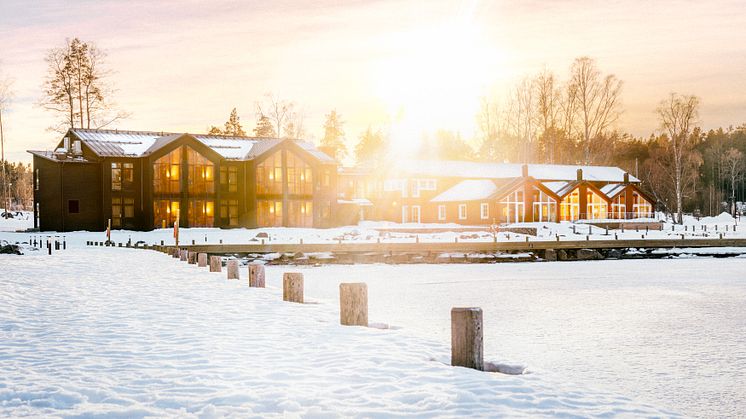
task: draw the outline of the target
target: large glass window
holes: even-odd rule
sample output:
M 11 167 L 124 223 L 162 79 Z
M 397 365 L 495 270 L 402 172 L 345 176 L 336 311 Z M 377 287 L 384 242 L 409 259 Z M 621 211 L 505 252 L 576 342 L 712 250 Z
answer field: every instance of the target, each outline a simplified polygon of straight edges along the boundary
M 221 200 L 220 217 L 225 224 L 226 222 L 228 226 L 238 226 L 238 200 L 233 199 L 229 200 Z
M 181 172 L 181 158 L 182 148 L 180 147 L 155 161 L 153 167 L 153 175 L 154 193 L 159 194 L 177 194 L 181 192 L 180 184 Z
M 502 199 L 500 203 L 503 211 L 503 220 L 509 223 L 524 222 L 525 212 L 524 191 L 521 189 L 517 189 Z
M 577 188 L 574 190 L 561 201 L 560 206 L 560 216 L 562 221 L 573 221 L 579 219 L 579 191 Z
M 291 227 L 313 227 L 313 212 L 312 201 L 308 200 L 290 200 L 288 203 L 288 213 L 289 219 L 287 224 Z
M 188 218 L 188 222 L 190 227 L 212 227 L 214 224 L 214 201 L 210 200 L 196 199 L 189 199 Z
M 116 162 L 111 162 L 111 175 L 112 191 L 118 191 L 122 189 L 122 163 Z
M 587 191 L 587 219 L 606 219 L 608 216 L 608 205 L 606 201 L 599 195 L 589 189 Z
M 256 173 L 257 177 L 257 193 L 262 194 L 274 194 L 279 195 L 283 193 L 282 186 L 282 156 L 281 151 L 278 151 L 257 165 Z
M 302 159 L 292 153 L 288 152 L 286 157 L 287 161 L 288 191 L 289 194 L 302 195 L 310 195 L 313 193 L 312 172 L 311 167 L 305 163 Z
M 209 194 L 214 193 L 214 166 L 212 162 L 189 147 L 187 147 L 188 187 L 188 191 L 190 195 L 195 194 Z
M 111 222 L 112 228 L 121 228 L 122 224 L 122 197 L 112 197 L 112 215 Z
M 640 218 L 645 218 L 653 216 L 651 203 L 649 202 L 638 193 L 633 191 L 633 212 L 635 217 Z
M 611 218 L 616 219 L 622 219 L 626 218 L 626 192 L 627 191 L 623 192 L 613 199 L 612 204 Z
M 533 194 L 533 213 L 534 221 L 545 222 L 556 222 L 556 213 L 557 205 L 556 200 L 538 188 L 534 187 Z
M 173 225 L 176 220 L 180 210 L 180 204 L 178 200 L 166 200 L 162 199 L 154 201 L 154 227 L 159 228 L 164 226 L 168 227 Z
M 257 200 L 257 222 L 260 227 L 265 227 L 282 226 L 282 201 L 268 200 Z

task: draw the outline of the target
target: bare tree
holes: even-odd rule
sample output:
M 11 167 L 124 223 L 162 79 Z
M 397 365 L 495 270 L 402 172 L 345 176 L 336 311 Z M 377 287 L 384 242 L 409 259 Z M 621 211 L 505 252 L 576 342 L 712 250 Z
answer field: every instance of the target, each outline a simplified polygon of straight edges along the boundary
M 744 156 L 742 152 L 735 148 L 729 148 L 724 154 L 722 159 L 724 168 L 724 172 L 731 186 L 731 194 L 729 198 L 731 203 L 730 210 L 731 214 L 735 216 L 736 183 L 743 177 L 744 171 Z
M 546 159 L 550 164 L 555 162 L 557 143 L 559 133 L 558 127 L 561 108 L 561 92 L 557 85 L 554 74 L 549 71 L 545 70 L 536 77 L 535 81 L 537 101 L 537 110 L 539 121 L 539 127 L 543 144 L 544 154 Z
M 265 103 L 256 102 L 256 113 L 258 121 L 262 117 L 267 117 L 273 123 L 277 138 L 284 138 L 283 133 L 290 121 L 297 116 L 294 111 L 295 104 L 291 101 L 283 100 L 277 94 L 267 93 L 265 96 Z M 298 128 L 293 127 L 295 132 Z
M 698 169 L 695 147 L 696 138 L 692 134 L 692 127 L 698 118 L 699 98 L 693 95 L 679 95 L 675 93 L 671 93 L 668 98 L 662 101 L 656 111 L 658 115 L 662 131 L 667 135 L 671 175 L 678 223 L 682 223 L 683 217 L 683 203 L 686 186 L 692 182 L 692 176 L 696 177 Z M 698 163 L 701 164 L 701 156 Z
M 618 119 L 621 113 L 619 108 L 622 84 L 614 75 L 602 76 L 593 59 L 588 57 L 578 57 L 571 66 L 571 75 L 568 90 L 570 94 L 569 98 L 574 102 L 582 136 L 581 140 L 583 145 L 585 164 L 592 162 L 591 141 L 607 131 Z
M 116 110 L 112 99 L 114 91 L 106 79 L 112 74 L 105 66 L 105 54 L 92 43 L 83 42 L 76 38 L 66 40 L 65 46 L 49 50 L 46 58 L 48 73 L 43 88 L 44 94 L 40 104 L 45 109 L 65 115 L 63 119 L 53 130 L 64 131 L 70 128 L 102 128 L 117 120 L 128 117 L 127 113 Z
M 6 169 L 7 164 L 6 164 L 4 152 L 4 135 L 3 116 L 10 104 L 13 94 L 11 87 L 13 81 L 6 77 L 0 72 L 0 165 L 2 165 L 2 183 L 0 183 L 2 187 L 2 204 L 6 212 L 10 212 L 9 199 L 9 184 Z

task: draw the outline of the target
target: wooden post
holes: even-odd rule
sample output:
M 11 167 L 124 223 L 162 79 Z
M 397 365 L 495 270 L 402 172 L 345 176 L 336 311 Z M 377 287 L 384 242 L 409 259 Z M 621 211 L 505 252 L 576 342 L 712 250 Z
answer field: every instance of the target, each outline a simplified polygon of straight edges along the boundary
M 211 256 L 210 259 L 210 272 L 221 272 L 222 266 L 221 257 L 219 256 Z
M 180 249 L 179 253 L 180 259 L 180 261 L 187 261 L 187 252 L 189 252 L 185 249 Z
M 340 324 L 350 326 L 368 326 L 368 308 L 367 285 L 364 283 L 341 283 L 339 287 L 340 293 Z
M 236 280 L 240 279 L 238 263 L 238 260 L 232 259 L 234 260 L 229 260 L 227 263 L 227 279 L 231 280 L 232 279 L 236 279 Z
M 197 253 L 193 251 L 189 250 L 191 251 L 188 251 L 188 264 L 196 264 L 197 262 Z
M 199 253 L 197 257 L 198 261 L 198 267 L 206 267 L 207 265 L 207 254 L 205 253 Z
M 452 308 L 451 313 L 451 341 L 452 345 L 451 366 L 460 366 L 480 370 L 484 370 L 483 357 L 483 331 L 482 312 L 481 308 L 475 307 L 467 308 Z
M 287 272 L 283 274 L 283 300 L 289 302 L 304 303 L 304 281 L 302 273 L 294 272 Z
M 249 263 L 248 267 L 249 287 L 256 287 L 265 288 L 265 265 L 258 263 Z
M 179 258 L 180 254 L 179 253 L 179 249 L 177 248 L 173 248 L 172 257 L 175 258 Z

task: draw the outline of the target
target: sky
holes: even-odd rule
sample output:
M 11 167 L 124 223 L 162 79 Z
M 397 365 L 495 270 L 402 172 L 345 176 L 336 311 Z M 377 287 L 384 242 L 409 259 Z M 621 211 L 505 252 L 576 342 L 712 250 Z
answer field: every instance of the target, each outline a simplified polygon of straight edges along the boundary
M 132 114 L 110 128 L 193 133 L 205 132 L 210 125 L 222 125 L 235 106 L 247 132 L 255 126 L 255 105 L 269 93 L 295 103 L 305 116 L 304 125 L 311 141 L 322 138 L 324 116 L 334 109 L 343 117 L 348 147 L 352 148 L 366 127 L 397 125 L 401 142 L 420 136 L 422 130 L 451 129 L 468 138 L 475 133 L 475 116 L 482 98 L 501 101 L 510 86 L 547 68 L 565 80 L 574 57 L 593 56 L 603 74 L 614 74 L 624 82 L 622 101 L 624 112 L 616 127 L 637 136 L 648 136 L 657 129 L 655 107 L 670 91 L 701 96 L 700 125 L 706 129 L 739 125 L 746 122 L 746 8 L 744 1 L 587 1 L 583 0 L 485 1 L 265 1 L 47 0 L 0 0 L 0 73 L 14 80 L 15 99 L 3 118 L 8 160 L 30 161 L 27 149 L 50 149 L 62 135 L 48 130 L 58 117 L 38 106 L 47 68 L 44 58 L 50 48 L 62 46 L 68 37 L 93 42 L 107 53 L 106 61 L 118 108 Z

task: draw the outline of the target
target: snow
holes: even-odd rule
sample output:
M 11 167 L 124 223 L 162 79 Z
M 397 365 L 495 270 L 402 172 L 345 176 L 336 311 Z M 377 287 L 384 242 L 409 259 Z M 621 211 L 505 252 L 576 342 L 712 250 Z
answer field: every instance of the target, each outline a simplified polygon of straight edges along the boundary
M 612 260 L 589 262 L 563 262 L 443 265 L 375 265 L 303 267 L 307 293 L 323 300 L 335 300 L 340 282 L 365 281 L 368 286 L 370 316 L 414 335 L 448 344 L 450 338 L 449 309 L 454 306 L 478 306 L 484 310 L 484 333 L 485 359 L 507 366 L 527 367 L 533 376 L 589 385 L 694 417 L 745 417 L 746 403 L 743 394 L 746 384 L 746 313 L 743 307 L 746 302 L 746 259 L 697 258 L 662 260 Z M 268 266 L 267 285 L 279 286 L 285 266 Z
M 223 273 L 211 273 L 154 251 L 106 248 L 78 248 L 46 255 L 35 252 L 22 256 L 0 255 L 3 272 L 0 278 L 0 372 L 0 416 L 131 417 L 157 416 L 202 417 L 238 416 L 243 417 L 386 417 L 394 415 L 434 417 L 676 416 L 672 411 L 656 408 L 607 391 L 596 390 L 538 370 L 524 375 L 496 374 L 449 366 L 449 346 L 442 340 L 416 336 L 407 328 L 340 327 L 336 299 L 316 300 L 314 304 L 282 303 L 280 288 L 248 289 L 245 279 L 227 282 Z M 486 358 L 492 368 L 515 374 L 526 369 L 520 362 L 503 362 L 497 357 Z M 437 328 L 448 328 L 447 311 L 430 317 L 433 307 L 419 313 Z M 393 317 L 376 309 L 371 311 L 371 321 L 389 323 Z M 279 280 L 282 268 L 272 268 L 268 273 L 271 284 Z M 319 278 L 312 276 L 306 280 L 309 296 Z M 487 354 L 495 354 L 505 345 L 487 345 Z M 377 305 L 381 297 L 376 286 L 370 300 Z
M 497 191 L 497 187 L 492 180 L 482 179 L 471 179 L 462 181 L 431 199 L 431 202 L 462 202 L 487 199 Z
M 77 130 L 72 130 L 76 136 L 88 144 L 90 141 L 95 148 L 96 142 L 113 145 L 121 149 L 121 154 L 133 156 L 141 156 L 156 142 L 157 138 L 161 137 L 161 133 L 149 132 L 120 131 L 92 130 Z
M 244 159 L 249 153 L 258 140 L 238 139 L 230 139 L 220 136 L 196 135 L 195 138 L 199 141 L 219 154 L 226 159 Z

